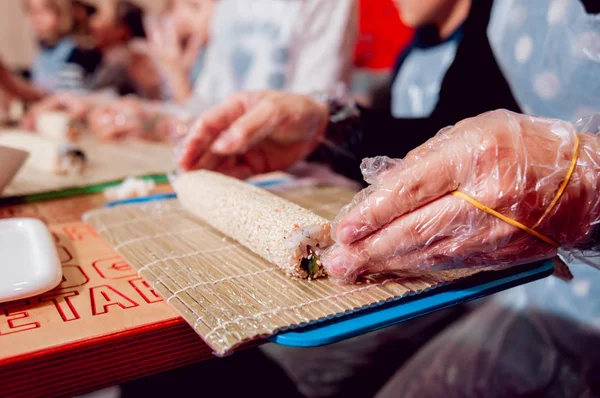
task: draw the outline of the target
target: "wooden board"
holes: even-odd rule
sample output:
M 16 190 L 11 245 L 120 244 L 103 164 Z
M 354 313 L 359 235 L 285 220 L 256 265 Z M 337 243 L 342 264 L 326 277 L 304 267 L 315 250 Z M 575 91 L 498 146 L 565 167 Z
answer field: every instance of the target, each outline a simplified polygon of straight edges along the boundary
M 101 143 L 86 135 L 77 145 L 83 149 L 88 159 L 88 165 L 82 176 L 74 175 L 67 176 L 41 172 L 35 166 L 35 157 L 31 156 L 10 184 L 5 188 L 0 197 L 23 196 L 90 186 L 121 180 L 130 176 L 144 176 L 171 173 L 175 168 L 173 161 L 171 148 L 165 145 L 138 141 L 131 141 L 119 143 Z M 31 134 L 33 133 L 8 131 L 0 131 L 0 143 L 2 143 L 2 136 L 14 138 L 16 134 Z

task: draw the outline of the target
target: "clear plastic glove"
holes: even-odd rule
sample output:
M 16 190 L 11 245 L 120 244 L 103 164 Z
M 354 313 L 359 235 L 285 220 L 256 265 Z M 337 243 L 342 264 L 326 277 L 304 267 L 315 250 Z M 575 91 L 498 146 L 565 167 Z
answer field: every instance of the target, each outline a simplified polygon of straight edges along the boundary
M 49 111 L 62 111 L 66 112 L 71 120 L 77 122 L 82 121 L 93 106 L 98 103 L 98 99 L 92 96 L 80 95 L 68 93 L 59 93 L 46 98 L 35 104 L 27 113 L 21 121 L 21 127 L 32 132 L 35 128 L 36 119 L 42 114 Z
M 89 113 L 87 117 L 87 122 L 90 129 L 96 136 L 99 140 L 109 141 L 133 138 L 141 139 L 151 141 L 168 141 L 171 129 L 171 121 L 169 117 L 163 114 L 149 104 L 136 98 L 131 97 L 119 100 L 109 104 L 94 107 Z
M 305 158 L 317 148 L 324 134 L 328 121 L 328 106 L 308 96 L 274 91 L 262 91 L 235 94 L 219 105 L 208 111 L 195 123 L 179 151 L 179 166 L 184 170 L 209 169 L 240 178 L 246 178 L 254 174 L 258 174 L 286 168 Z
M 383 157 L 363 160 L 362 171 L 370 187 L 359 193 L 337 218 L 332 230 L 337 243 L 324 254 L 323 262 L 330 276 L 340 282 L 354 282 L 359 276 L 419 269 L 441 269 L 478 266 L 498 269 L 555 256 L 558 251 L 555 247 L 479 209 L 462 199 L 448 194 L 458 190 L 504 215 L 538 231 L 557 242 L 564 248 L 584 247 L 590 240 L 599 211 L 600 140 L 593 134 L 580 134 L 580 146 L 577 166 L 564 193 L 551 212 L 535 227 L 555 196 L 571 165 L 576 143 L 576 128 L 572 124 L 552 119 L 536 118 L 499 110 L 462 121 L 453 127 L 442 130 L 437 136 L 408 154 L 403 161 Z

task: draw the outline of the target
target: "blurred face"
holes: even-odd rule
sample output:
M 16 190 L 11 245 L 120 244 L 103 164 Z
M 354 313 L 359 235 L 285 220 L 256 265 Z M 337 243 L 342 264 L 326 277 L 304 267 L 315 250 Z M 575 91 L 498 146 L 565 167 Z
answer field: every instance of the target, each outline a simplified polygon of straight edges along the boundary
M 440 15 L 445 15 L 447 11 L 453 4 L 456 0 L 393 0 L 399 10 L 403 23 L 409 27 L 416 28 L 438 22 Z
M 105 48 L 121 44 L 122 43 L 127 40 L 128 33 L 126 28 L 117 22 L 116 13 L 116 9 L 114 3 L 105 0 L 90 19 L 90 32 L 96 44 L 99 48 Z
M 90 16 L 88 14 L 86 8 L 81 5 L 77 3 L 73 3 L 72 8 L 72 12 L 75 23 L 81 30 L 87 31 L 89 27 Z
M 60 18 L 57 11 L 53 6 L 49 0 L 29 0 L 25 2 L 27 14 L 31 22 L 32 27 L 37 38 L 41 40 L 53 40 L 58 39 L 60 27 Z
M 193 35 L 198 35 L 207 36 L 208 33 L 215 0 L 174 0 L 171 16 L 176 27 L 178 36 L 183 39 L 186 39 Z

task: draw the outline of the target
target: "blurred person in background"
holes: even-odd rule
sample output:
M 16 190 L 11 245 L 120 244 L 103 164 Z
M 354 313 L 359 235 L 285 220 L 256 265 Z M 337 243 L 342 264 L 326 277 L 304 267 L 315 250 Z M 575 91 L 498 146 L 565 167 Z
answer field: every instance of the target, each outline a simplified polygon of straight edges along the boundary
M 4 65 L 0 63 L 0 86 L 14 97 L 29 101 L 37 100 L 45 96 L 59 91 L 86 92 L 89 79 L 97 69 L 101 61 L 101 54 L 78 43 L 72 35 L 74 28 L 71 0 L 24 0 L 23 5 L 39 45 L 39 51 L 31 67 L 31 78 L 29 82 L 11 73 Z
M 171 137 L 177 138 L 187 130 L 180 122 L 175 129 L 171 128 L 175 123 L 203 113 L 208 108 L 238 90 L 278 89 L 302 93 L 321 92 L 337 92 L 348 89 L 352 66 L 352 57 L 357 27 L 357 5 L 354 0 L 237 0 L 218 0 L 210 26 L 210 35 L 202 72 L 196 82 L 192 97 L 184 106 L 160 103 L 149 103 L 129 98 L 107 106 L 98 105 L 95 98 L 89 99 L 70 96 L 59 96 L 39 104 L 25 120 L 25 127 L 31 126 L 36 114 L 43 110 L 59 108 L 69 110 L 73 108 L 81 109 L 81 104 L 87 102 L 87 112 L 77 112 L 77 116 L 87 115 L 93 130 L 101 139 L 116 139 L 132 137 L 166 141 Z
M 30 102 L 31 101 L 36 101 L 44 97 L 47 93 L 43 90 L 30 82 L 24 77 L 11 71 L 9 67 L 0 60 L 0 88 L 9 104 L 13 99 L 17 99 Z
M 72 12 L 74 23 L 73 35 L 80 36 L 89 37 L 90 33 L 90 20 L 92 16 L 96 11 L 96 7 L 85 2 L 77 0 L 72 0 Z
M 219 102 L 231 94 L 241 90 L 278 89 L 295 92 L 335 91 L 341 86 L 347 89 L 352 68 L 352 54 L 357 32 L 357 3 L 353 0 L 314 0 L 302 1 L 256 0 L 251 2 L 240 0 L 218 0 L 211 28 L 211 40 L 207 51 L 205 68 L 196 87 L 195 106 L 204 109 Z
M 93 89 L 111 89 L 119 95 L 135 94 L 141 97 L 151 99 L 162 99 L 161 78 L 157 68 L 149 55 L 145 44 L 146 34 L 143 23 L 144 12 L 140 7 L 129 1 L 123 0 L 103 0 L 90 20 L 90 30 L 93 41 L 96 46 L 103 54 L 103 61 L 93 80 Z
M 486 33 L 493 2 L 489 0 L 474 2 L 470 0 L 405 0 L 396 2 L 402 21 L 405 25 L 417 29 L 412 42 L 399 58 L 397 75 L 406 72 L 403 94 L 407 100 L 404 107 L 405 117 L 394 119 L 390 108 L 380 111 L 359 107 L 361 118 L 359 127 L 368 143 L 382 140 L 390 134 L 398 144 L 394 149 L 400 157 L 413 148 L 424 142 L 439 130 L 460 120 L 494 109 L 503 108 L 517 112 L 521 110 L 512 95 L 511 90 L 497 63 Z M 359 164 L 362 157 L 375 156 L 371 144 L 365 145 L 346 143 L 359 152 L 350 157 L 341 152 L 327 154 L 335 157 L 335 161 L 328 159 L 327 163 L 333 164 L 334 170 L 353 179 L 361 180 Z M 432 94 L 428 98 L 429 112 L 419 112 L 419 106 L 412 106 L 410 99 L 413 92 L 417 92 L 416 99 L 423 98 L 420 92 Z M 188 157 L 182 166 L 187 169 L 194 168 L 193 157 Z M 429 43 L 423 52 L 415 44 L 423 41 Z M 450 53 L 445 55 L 447 42 L 453 43 Z M 422 53 L 431 53 L 432 58 L 427 56 L 421 57 Z M 438 56 L 441 52 L 444 63 Z
M 430 1 L 394 0 L 397 5 L 404 23 L 416 29 L 413 40 L 397 59 L 387 98 L 380 107 L 385 108 L 397 119 L 403 118 L 416 120 L 439 121 L 433 128 L 435 131 L 458 120 L 493 109 L 504 108 L 515 111 L 520 111 L 518 104 L 513 100 L 511 91 L 502 72 L 498 66 L 486 35 L 492 4 L 490 0 L 477 1 L 463 0 Z M 454 101 L 456 93 L 460 93 L 461 101 Z M 484 95 L 484 90 L 495 93 L 494 96 Z
M 167 11 L 162 18 L 148 16 L 145 26 L 148 33 L 148 40 L 151 54 L 160 67 L 165 84 L 167 93 L 166 97 L 179 104 L 183 104 L 189 100 L 193 93 L 193 87 L 202 72 L 204 65 L 207 45 L 209 38 L 210 26 L 213 15 L 216 0 L 171 0 L 168 5 Z

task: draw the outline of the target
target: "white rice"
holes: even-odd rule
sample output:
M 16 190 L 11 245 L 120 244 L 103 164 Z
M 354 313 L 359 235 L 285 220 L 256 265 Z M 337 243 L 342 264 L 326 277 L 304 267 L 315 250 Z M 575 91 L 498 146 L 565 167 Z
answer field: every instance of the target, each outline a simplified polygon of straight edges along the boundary
M 238 241 L 252 251 L 281 268 L 287 275 L 303 278 L 313 278 L 326 275 L 321 266 L 316 275 L 311 275 L 301 267 L 302 259 L 309 257 L 309 249 L 316 253 L 332 244 L 329 221 L 312 212 L 262 189 L 218 173 L 203 170 L 182 175 L 174 184 L 180 201 L 185 208 L 197 217 L 203 220 L 222 233 Z

